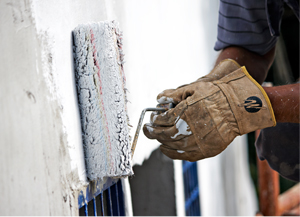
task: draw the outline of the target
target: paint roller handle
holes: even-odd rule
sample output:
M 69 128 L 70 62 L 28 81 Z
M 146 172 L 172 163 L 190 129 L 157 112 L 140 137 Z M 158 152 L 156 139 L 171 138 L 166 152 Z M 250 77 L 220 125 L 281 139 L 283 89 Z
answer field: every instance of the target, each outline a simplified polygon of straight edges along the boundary
M 156 108 L 145 108 L 142 112 L 140 116 L 139 122 L 135 133 L 134 139 L 133 141 L 131 150 L 132 154 L 132 159 L 133 157 L 136 146 L 139 134 L 143 121 L 145 114 L 148 111 L 157 111 L 162 112 L 166 111 L 171 108 L 174 108 L 174 105 L 171 103 L 167 103 L 169 104 L 158 104 Z

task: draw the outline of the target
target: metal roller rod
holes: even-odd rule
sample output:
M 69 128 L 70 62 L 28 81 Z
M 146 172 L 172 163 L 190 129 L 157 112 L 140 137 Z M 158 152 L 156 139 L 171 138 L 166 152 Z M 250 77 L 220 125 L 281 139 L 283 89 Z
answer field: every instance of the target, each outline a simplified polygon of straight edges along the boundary
M 166 111 L 170 108 L 147 108 L 143 110 L 140 117 L 138 125 L 136 131 L 132 145 L 131 151 L 132 153 L 132 159 L 133 157 L 136 146 L 139 134 L 143 121 L 145 114 L 148 111 Z

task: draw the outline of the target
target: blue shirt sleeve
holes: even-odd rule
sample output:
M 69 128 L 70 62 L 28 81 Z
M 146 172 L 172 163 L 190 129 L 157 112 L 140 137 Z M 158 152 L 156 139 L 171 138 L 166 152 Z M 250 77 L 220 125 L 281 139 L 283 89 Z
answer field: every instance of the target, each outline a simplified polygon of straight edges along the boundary
M 239 46 L 244 48 L 250 51 L 263 55 L 272 49 L 275 45 L 278 39 L 278 36 L 271 36 L 271 29 L 269 25 L 266 7 L 267 7 L 267 1 L 263 0 L 220 0 L 218 30 L 217 41 L 215 45 L 214 49 L 218 51 L 225 48 L 229 46 Z

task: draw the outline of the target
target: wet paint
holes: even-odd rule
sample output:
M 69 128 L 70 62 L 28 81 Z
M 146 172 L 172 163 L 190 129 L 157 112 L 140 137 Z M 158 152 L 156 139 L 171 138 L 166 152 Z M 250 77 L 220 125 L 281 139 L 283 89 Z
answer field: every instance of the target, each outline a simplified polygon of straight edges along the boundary
M 179 135 L 190 135 L 193 133 L 190 130 L 190 128 L 188 124 L 182 119 L 179 119 L 177 123 L 176 122 L 176 127 L 178 131 L 174 136 L 171 136 L 172 139 L 176 139 Z

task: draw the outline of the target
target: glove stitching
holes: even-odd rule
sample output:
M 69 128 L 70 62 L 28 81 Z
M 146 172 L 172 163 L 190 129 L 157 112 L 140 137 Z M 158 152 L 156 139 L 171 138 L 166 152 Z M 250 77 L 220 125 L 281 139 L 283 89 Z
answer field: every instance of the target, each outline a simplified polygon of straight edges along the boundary
M 218 89 L 215 90 L 207 95 L 199 97 L 200 98 L 196 98 L 190 101 L 191 100 L 187 99 L 187 105 L 190 106 L 195 103 L 202 100 L 203 99 L 208 97 L 218 92 L 219 91 L 221 90 L 216 90 Z
M 215 85 L 223 83 L 228 84 L 228 83 L 233 81 L 238 80 L 246 76 L 245 74 L 242 74 L 236 77 L 232 77 L 232 75 L 227 75 L 220 80 L 215 81 L 211 82 L 215 84 Z M 239 71 L 236 73 L 234 74 L 237 74 L 239 72 Z
M 224 115 L 226 116 L 222 115 L 225 113 L 221 112 L 219 113 L 220 115 L 223 119 L 226 124 L 227 122 L 228 127 L 229 126 L 231 133 L 232 131 L 234 132 L 233 128 L 234 130 L 234 128 L 232 124 L 228 119 L 228 116 Z M 224 143 L 227 144 L 223 138 L 223 137 L 219 131 L 217 127 L 217 130 Z M 216 103 L 215 105 L 219 111 L 223 111 L 222 110 L 219 106 L 220 105 Z M 228 103 L 229 108 L 231 108 L 229 103 L 227 99 L 228 98 L 225 98 L 227 103 Z M 235 118 L 233 114 L 233 111 L 232 114 L 234 118 Z
M 212 128 L 212 130 L 210 132 L 214 130 L 215 128 L 217 130 L 218 134 L 219 134 L 221 139 L 222 139 L 223 143 L 226 144 L 224 140 L 217 127 L 217 124 L 216 124 L 214 119 L 213 119 L 209 109 L 207 109 L 207 103 L 206 105 L 205 101 L 202 102 L 205 104 L 206 109 L 208 112 L 210 116 L 210 117 L 214 124 L 214 128 Z M 219 111 L 221 111 L 220 108 Z
M 200 147 L 197 141 L 198 141 L 198 139 L 195 133 L 194 134 L 191 128 L 192 134 L 195 138 L 197 147 L 199 148 L 199 150 L 203 156 L 206 156 L 206 152 L 201 149 L 203 148 L 200 148 Z M 188 123 L 192 123 L 188 116 L 185 114 L 185 112 L 184 113 L 185 116 L 188 121 Z M 189 107 L 187 104 L 187 109 Z M 184 110 L 186 111 L 188 109 Z
M 178 119 L 183 119 L 181 118 L 184 114 L 185 116 L 185 111 L 186 111 L 188 107 L 187 102 L 186 105 L 183 109 L 182 107 L 182 109 L 178 116 L 177 117 L 175 121 L 173 126 L 177 124 L 176 123 L 180 120 Z
M 220 89 L 224 95 L 233 115 L 238 126 L 239 135 L 241 135 L 241 132 L 243 132 L 243 128 L 242 123 L 241 123 L 237 120 L 241 120 L 241 117 L 238 116 L 238 112 L 233 112 L 237 110 L 237 109 L 232 107 L 234 107 L 234 104 L 232 100 L 231 93 L 229 90 L 227 94 L 226 87 L 221 84 L 217 84 L 217 85 Z

